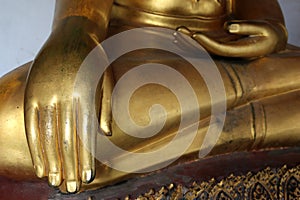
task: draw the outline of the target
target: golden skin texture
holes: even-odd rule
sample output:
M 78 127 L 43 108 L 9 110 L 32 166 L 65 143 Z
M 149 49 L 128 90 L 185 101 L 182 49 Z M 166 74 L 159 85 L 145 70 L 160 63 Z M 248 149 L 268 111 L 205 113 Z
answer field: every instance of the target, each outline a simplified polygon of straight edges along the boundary
M 118 0 L 114 2 L 110 0 L 65 0 L 56 2 L 55 18 L 51 35 L 36 57 L 29 70 L 24 67 L 3 78 L 3 91 L 2 105 L 7 105 L 1 112 L 1 118 L 10 121 L 0 129 L 3 138 L 2 152 L 14 149 L 14 156 L 7 158 L 2 154 L 3 171 L 6 167 L 11 166 L 16 169 L 22 169 L 30 176 L 32 169 L 29 152 L 33 162 L 33 169 L 38 177 L 48 176 L 49 185 L 60 186 L 61 191 L 73 193 L 80 190 L 82 184 L 84 189 L 99 187 L 119 180 L 128 174 L 112 170 L 108 170 L 95 161 L 89 150 L 86 149 L 78 138 L 76 133 L 90 145 L 88 149 L 94 150 L 93 143 L 96 133 L 92 127 L 95 122 L 90 113 L 91 109 L 100 108 L 100 127 L 106 135 L 111 135 L 111 140 L 133 151 L 140 148 L 144 143 L 130 138 L 124 139 L 122 133 L 114 123 L 111 114 L 110 99 L 114 84 L 129 66 L 125 66 L 121 63 L 115 65 L 104 74 L 97 97 L 101 97 L 98 105 L 93 105 L 88 93 L 89 82 L 82 86 L 82 99 L 73 99 L 73 87 L 76 75 L 83 60 L 93 48 L 110 35 L 132 27 L 149 26 L 158 26 L 180 31 L 192 37 L 212 54 L 227 57 L 233 57 L 253 59 L 284 50 L 287 39 L 282 13 L 276 0 L 266 0 L 262 2 L 258 0 L 219 0 L 186 1 L 174 0 L 150 0 L 145 2 L 141 1 Z M 259 79 L 258 90 L 248 94 L 251 97 L 238 101 L 238 94 L 231 91 L 232 84 L 228 77 L 223 74 L 229 108 L 233 108 L 238 105 L 246 105 L 253 100 L 258 100 L 264 97 L 276 95 L 294 90 L 299 88 L 295 64 L 298 58 L 298 54 L 289 52 L 284 54 L 286 58 L 269 57 L 251 62 L 245 60 L 243 64 L 248 66 L 249 76 L 253 78 L 257 75 L 251 73 L 259 68 L 260 73 L 266 76 L 275 77 L 281 74 L 280 70 L 273 72 L 271 66 L 275 64 L 279 67 L 291 62 L 291 69 L 286 69 L 286 79 L 273 81 L 264 83 L 264 78 Z M 188 65 L 183 71 L 190 80 L 196 80 L 193 87 L 198 95 L 202 93 L 207 101 L 204 106 L 209 111 L 210 105 L 209 96 L 204 86 L 203 79 L 194 76 Z M 155 148 L 161 145 L 159 141 L 168 140 L 174 133 L 172 128 L 160 137 L 154 138 L 144 150 Z M 149 96 L 146 90 L 138 95 L 132 106 L 138 114 L 143 104 L 143 99 Z M 177 106 L 168 93 L 162 90 L 161 102 L 168 107 Z M 276 130 L 268 133 L 271 139 L 266 141 L 266 145 L 256 147 L 272 146 L 274 138 L 284 141 Z M 234 133 L 238 130 L 243 132 L 245 128 L 230 131 L 238 142 L 242 137 L 252 142 L 253 134 L 239 136 Z M 179 113 L 174 112 L 168 123 L 170 127 L 177 125 Z M 22 138 L 19 145 L 7 147 L 12 142 L 12 138 Z M 297 116 L 296 104 L 288 109 Z M 295 133 L 293 142 L 289 141 L 281 145 L 293 145 L 297 138 Z M 186 154 L 190 154 L 197 151 L 197 147 L 193 146 Z M 171 65 L 178 66 L 178 62 L 166 59 Z M 17 170 L 12 170 L 12 176 L 18 176 Z M 24 108 L 24 112 L 20 110 L 13 113 L 17 107 Z M 144 118 L 137 114 L 136 118 L 143 122 Z M 203 116 L 209 117 L 209 112 L 205 110 Z M 25 144 L 25 131 L 29 148 Z M 275 100 L 271 99 L 266 105 L 272 104 Z M 18 163 L 17 159 L 23 158 L 24 162 Z M 199 135 L 206 128 L 199 128 Z M 282 132 L 288 132 L 288 128 L 284 127 Z M 74 103 L 80 111 L 74 110 Z M 267 123 L 276 123 L 276 119 Z M 293 103 L 294 93 L 290 98 Z M 28 72 L 27 80 L 23 79 Z M 236 151 L 235 147 L 228 151 Z M 222 71 L 221 64 L 217 64 Z M 8 137 L 6 131 L 10 129 Z

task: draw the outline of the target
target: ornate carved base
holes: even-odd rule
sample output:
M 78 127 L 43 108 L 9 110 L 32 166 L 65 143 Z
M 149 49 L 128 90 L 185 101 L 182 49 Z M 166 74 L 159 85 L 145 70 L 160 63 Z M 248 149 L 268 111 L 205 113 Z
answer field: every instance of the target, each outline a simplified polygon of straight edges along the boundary
M 223 200 L 231 199 L 235 200 L 250 199 L 269 199 L 274 200 L 293 199 L 297 200 L 300 199 L 300 147 L 295 148 L 271 150 L 255 152 L 240 152 L 217 156 L 191 162 L 179 163 L 176 165 L 154 173 L 142 176 L 138 175 L 134 178 L 122 183 L 93 191 L 88 191 L 80 194 L 72 195 L 63 195 L 59 191 L 49 187 L 46 182 L 24 182 L 8 180 L 4 178 L 0 178 L 0 199 L 60 199 L 75 200 L 122 199 L 160 199 L 213 199 Z
M 236 176 L 232 174 L 218 182 L 214 179 L 209 180 L 208 182 L 194 183 L 188 188 L 181 185 L 176 186 L 172 183 L 167 187 L 162 187 L 159 191 L 155 192 L 152 188 L 149 192 L 137 197 L 141 200 L 154 199 L 171 199 L 202 200 L 206 199 L 223 200 L 232 200 L 249 199 L 253 200 L 282 199 L 289 199 L 287 200 L 296 199 L 300 199 L 300 165 L 296 166 L 296 167 L 289 169 L 285 166 L 279 169 L 277 168 L 267 168 L 255 174 L 250 172 L 246 175 Z M 130 197 L 126 198 L 130 200 Z

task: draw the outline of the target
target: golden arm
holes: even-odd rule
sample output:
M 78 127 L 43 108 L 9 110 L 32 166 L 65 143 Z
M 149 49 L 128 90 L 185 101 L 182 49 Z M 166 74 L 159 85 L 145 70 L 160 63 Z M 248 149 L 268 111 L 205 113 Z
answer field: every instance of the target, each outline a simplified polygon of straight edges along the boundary
M 82 141 L 78 139 L 78 135 L 82 138 L 87 141 L 87 144 L 93 146 L 93 140 L 92 136 L 96 131 L 91 128 L 91 123 L 99 123 L 91 121 L 90 111 L 96 107 L 89 102 L 92 102 L 92 97 L 89 98 L 89 82 L 84 83 L 80 92 L 82 99 L 74 99 L 73 93 L 76 76 L 81 64 L 86 56 L 103 40 L 105 39 L 106 35 L 110 12 L 113 0 L 58 0 L 56 3 L 55 15 L 52 33 L 38 54 L 33 63 L 27 78 L 26 85 L 24 102 L 25 124 L 27 139 L 35 171 L 38 177 L 48 176 L 48 181 L 51 186 L 60 186 L 62 183 L 66 185 L 67 191 L 72 193 L 78 191 L 82 182 L 88 183 L 93 180 L 95 173 L 95 162 L 91 153 L 83 146 Z M 101 83 L 104 85 L 111 85 L 111 79 L 103 78 L 108 83 Z M 108 119 L 110 112 L 105 111 L 109 114 L 103 117 Z M 76 112 L 75 107 L 80 108 L 80 112 Z M 96 95 L 100 96 L 103 92 L 101 91 Z M 85 101 L 83 99 L 89 99 Z

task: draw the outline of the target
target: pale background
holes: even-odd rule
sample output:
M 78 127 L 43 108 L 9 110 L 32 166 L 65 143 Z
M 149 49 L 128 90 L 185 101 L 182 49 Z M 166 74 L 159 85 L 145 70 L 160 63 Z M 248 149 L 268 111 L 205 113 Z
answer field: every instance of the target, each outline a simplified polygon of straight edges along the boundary
M 32 60 L 47 38 L 50 32 L 54 9 L 55 0 L 0 0 L 0 77 L 9 71 L 27 62 Z M 300 46 L 300 29 L 299 25 L 300 15 L 300 0 L 279 0 L 286 18 L 286 23 L 289 33 L 289 43 Z

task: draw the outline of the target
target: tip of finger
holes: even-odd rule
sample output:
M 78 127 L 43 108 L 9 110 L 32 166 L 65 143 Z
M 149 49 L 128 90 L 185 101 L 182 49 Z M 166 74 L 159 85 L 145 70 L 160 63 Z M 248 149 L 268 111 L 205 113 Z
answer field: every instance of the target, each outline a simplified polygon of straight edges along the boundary
M 36 176 L 40 178 L 44 177 L 44 169 L 42 165 L 35 165 L 34 167 L 36 175 L 38 175 Z
M 93 179 L 93 175 L 94 177 L 93 172 L 92 170 L 83 170 L 82 173 L 82 181 L 85 183 L 90 183 Z
M 77 181 L 67 181 L 66 184 L 67 192 L 70 193 L 76 193 L 79 189 L 79 183 L 78 185 Z
M 234 33 L 235 33 L 239 32 L 240 28 L 239 24 L 232 24 L 228 26 L 228 28 L 229 32 Z
M 56 187 L 58 187 L 61 183 L 61 177 L 60 173 L 49 173 L 49 175 L 48 180 L 50 185 Z
M 191 34 L 191 32 L 187 27 L 181 26 L 183 27 L 179 27 L 175 30 L 181 33 L 183 33 L 189 35 Z
M 105 122 L 101 122 L 100 128 L 100 132 L 101 132 L 106 136 L 111 136 L 112 134 L 111 128 L 110 124 Z

